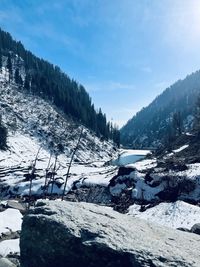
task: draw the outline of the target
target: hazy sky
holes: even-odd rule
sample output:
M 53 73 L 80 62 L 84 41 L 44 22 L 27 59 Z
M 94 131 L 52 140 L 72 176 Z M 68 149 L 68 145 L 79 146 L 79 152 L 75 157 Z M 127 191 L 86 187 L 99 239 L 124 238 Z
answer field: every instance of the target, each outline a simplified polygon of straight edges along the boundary
M 10 32 L 17 40 L 21 40 L 25 47 L 38 56 L 58 65 L 71 77 L 82 83 L 90 94 L 96 107 L 102 107 L 109 120 L 111 118 L 121 126 L 138 111 L 152 101 L 156 95 L 160 93 L 168 86 L 177 80 L 196 70 L 200 69 L 200 0 L 0 0 L 0 26 L 5 30 Z

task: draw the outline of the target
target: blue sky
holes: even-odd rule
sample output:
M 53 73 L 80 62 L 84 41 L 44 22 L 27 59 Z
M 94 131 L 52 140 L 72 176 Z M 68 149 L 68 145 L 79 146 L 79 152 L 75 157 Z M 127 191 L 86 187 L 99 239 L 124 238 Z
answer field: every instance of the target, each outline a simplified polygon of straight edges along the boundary
M 13 35 L 15 39 L 21 40 L 25 47 L 38 56 L 58 65 L 71 77 L 83 84 L 91 96 L 96 107 L 101 107 L 106 114 L 108 119 L 113 119 L 120 127 L 138 111 L 149 103 L 167 87 L 177 80 L 196 70 L 200 69 L 200 0 L 194 0 L 72 0 L 0 0 L 0 26 Z

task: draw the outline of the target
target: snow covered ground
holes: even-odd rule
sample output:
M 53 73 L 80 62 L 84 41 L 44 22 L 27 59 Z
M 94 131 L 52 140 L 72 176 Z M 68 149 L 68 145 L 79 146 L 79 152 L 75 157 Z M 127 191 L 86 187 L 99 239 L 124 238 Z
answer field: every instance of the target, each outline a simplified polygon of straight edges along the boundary
M 25 180 L 24 174 L 29 173 L 29 168 L 33 163 L 36 154 L 37 154 L 40 147 L 37 138 L 17 133 L 10 136 L 8 140 L 9 150 L 0 152 L 0 185 L 5 187 L 8 186 L 7 191 L 8 195 L 10 194 L 21 196 L 29 194 L 29 188 L 30 182 Z M 156 159 L 144 159 L 131 164 L 127 164 L 127 157 L 133 159 L 136 152 L 136 155 L 149 153 L 149 151 L 138 151 L 132 150 L 121 153 L 121 163 L 125 164 L 126 167 L 136 168 L 138 170 L 130 174 L 130 180 L 134 181 L 134 188 L 132 193 L 134 198 L 139 199 L 142 197 L 149 201 L 157 198 L 155 195 L 163 190 L 166 186 L 166 181 L 162 182 L 163 178 L 169 174 L 160 170 L 156 169 L 157 162 Z M 76 181 L 76 187 L 84 185 L 100 185 L 107 186 L 112 178 L 117 174 L 118 168 L 117 166 L 104 165 L 108 157 L 103 157 L 103 159 L 98 161 L 82 162 L 74 162 L 70 170 L 70 176 L 67 183 L 66 192 L 70 190 Z M 41 147 L 36 165 L 36 171 L 37 177 L 33 181 L 32 190 L 32 194 L 39 195 L 43 194 L 43 187 L 45 183 L 45 173 L 50 157 L 50 152 L 43 147 Z M 186 177 L 192 181 L 195 180 L 196 186 L 195 190 L 186 194 L 182 194 L 182 198 L 199 199 L 200 197 L 200 163 L 188 165 L 188 170 L 180 172 L 170 172 L 170 176 L 176 180 L 177 175 L 182 178 Z M 62 194 L 63 190 L 63 185 L 66 175 L 70 158 L 64 154 L 60 154 L 58 157 L 56 167 L 56 183 L 54 183 L 52 192 L 56 194 Z M 114 195 L 119 195 L 126 186 L 125 184 L 121 182 L 111 189 L 111 193 Z M 156 172 L 151 174 L 153 181 L 148 183 L 145 180 L 145 174 L 140 172 L 155 168 Z M 53 167 L 55 162 L 55 156 L 52 156 L 50 162 L 50 171 Z M 158 182 L 158 186 L 152 186 L 152 182 Z M 49 194 L 51 191 L 52 185 L 50 185 L 48 189 Z M 119 180 L 124 178 L 119 178 Z
M 0 151 L 0 178 L 1 186 L 9 186 L 8 191 L 14 195 L 28 195 L 30 182 L 25 180 L 24 175 L 28 173 L 38 152 L 39 150 L 38 158 L 36 165 L 36 171 L 37 177 L 33 180 L 32 189 L 32 194 L 38 195 L 43 194 L 43 187 L 45 183 L 45 171 L 49 163 L 49 172 L 53 169 L 55 162 L 55 156 L 50 156 L 50 152 L 42 146 L 41 149 L 38 140 L 34 137 L 17 133 L 8 137 L 8 143 L 9 149 L 6 151 Z M 98 161 L 92 161 L 92 159 L 88 162 L 74 162 L 70 170 L 70 176 L 67 183 L 66 192 L 70 190 L 74 181 L 79 181 L 79 185 L 88 184 L 95 184 L 108 185 L 109 181 L 117 173 L 117 168 L 113 166 L 103 166 L 107 159 L 107 157 L 103 157 L 103 159 Z M 59 154 L 56 165 L 56 182 L 53 187 L 53 193 L 62 194 L 63 190 L 63 185 L 66 175 L 70 159 L 71 158 L 64 154 Z M 51 184 L 49 187 L 49 193 L 51 190 Z
M 33 180 L 32 189 L 31 188 L 32 194 L 39 195 L 43 194 L 43 187 L 45 183 L 45 171 L 48 165 L 50 172 L 53 168 L 55 163 L 55 155 L 50 156 L 50 151 L 43 146 L 41 147 L 36 137 L 16 132 L 15 134 L 11 134 L 8 138 L 8 143 L 9 149 L 6 151 L 0 151 L 0 182 L 4 187 L 9 186 L 8 192 L 14 195 L 22 196 L 29 194 L 29 190 L 30 182 L 25 179 L 24 175 L 30 172 L 30 168 L 32 165 L 39 150 L 38 158 L 36 165 L 36 171 L 37 177 Z M 105 164 L 108 158 L 105 152 L 98 161 L 92 158 L 88 162 L 88 160 L 81 162 L 73 162 L 70 171 L 70 176 L 67 183 L 66 192 L 68 192 L 76 180 L 76 186 L 89 185 L 94 185 L 96 184 L 106 186 L 108 185 L 111 178 L 117 174 L 118 166 L 106 165 Z M 70 157 L 63 153 L 58 156 L 56 166 L 56 181 L 58 182 L 53 185 L 52 193 L 58 194 L 62 194 L 63 190 L 63 186 L 68 168 Z M 138 159 L 138 157 L 144 157 L 149 151 L 127 150 L 122 152 L 120 158 L 121 164 L 125 165 Z M 136 162 L 134 166 L 146 168 L 148 164 L 151 166 L 155 162 L 151 160 L 148 160 L 144 162 Z M 49 185 L 48 191 L 50 194 L 52 185 Z M 84 150 L 82 150 L 82 156 L 80 157 L 84 158 Z M 87 154 L 87 149 L 85 149 Z
M 14 254 L 15 253 L 19 255 L 20 254 L 19 239 L 19 238 L 15 239 L 7 240 L 0 242 L 0 256 L 5 257 L 10 254 Z
M 9 208 L 2 212 L 0 212 L 0 237 L 4 234 L 10 232 L 15 232 L 19 230 L 21 230 L 22 219 L 22 215 L 19 211 L 15 209 L 11 209 Z
M 14 172 L 10 172 L 0 177 L 2 183 L 10 186 L 10 191 L 17 194 L 24 195 L 28 193 L 29 187 L 29 182 L 25 181 L 23 176 L 32 162 L 39 149 L 39 145 L 36 138 L 32 136 L 24 135 L 18 133 L 9 137 L 9 150 L 5 152 L 0 152 L 0 176 L 3 170 L 4 172 L 20 165 L 20 169 L 16 169 Z M 140 206 L 136 205 L 129 207 L 129 215 L 139 217 L 139 218 L 173 228 L 183 227 L 189 229 L 196 223 L 200 223 L 200 208 L 181 201 L 173 203 L 162 203 L 152 208 L 148 209 L 144 212 L 139 212 Z M 107 186 L 112 178 L 116 175 L 118 168 L 115 166 L 105 166 L 103 161 L 92 161 L 88 164 L 76 163 L 72 165 L 66 191 L 70 190 L 74 182 L 77 181 L 76 186 L 98 184 Z M 129 167 L 133 167 L 138 169 L 129 175 L 129 178 L 134 181 L 135 186 L 132 191 L 133 197 L 143 197 L 149 200 L 155 198 L 155 194 L 159 192 L 163 189 L 163 183 L 156 187 L 152 187 L 145 183 L 145 174 L 140 172 L 151 168 L 156 167 L 156 159 L 145 159 L 125 166 Z M 36 166 L 38 177 L 33 182 L 32 192 L 36 194 L 43 194 L 42 187 L 44 184 L 45 169 L 48 163 L 50 155 L 49 151 L 42 147 L 39 153 L 39 159 Z M 0 214 L 0 232 L 4 233 L 10 229 L 14 231 L 20 230 L 21 226 L 21 215 L 18 210 L 8 209 Z M 0 255 L 5 256 L 12 252 L 19 253 L 19 238 L 12 240 L 5 240 L 0 243 Z M 67 171 L 69 159 L 66 155 L 62 154 L 58 158 L 58 164 L 57 177 L 63 178 Z M 188 170 L 178 173 L 183 176 L 186 175 L 192 179 L 196 179 L 200 172 L 200 164 L 192 164 Z M 115 189 L 115 193 L 118 189 L 119 193 L 126 187 L 126 183 L 119 183 Z M 63 184 L 60 188 L 55 185 L 53 191 L 55 193 L 61 194 L 63 189 Z M 162 180 L 162 174 L 155 174 L 154 180 Z M 196 191 L 196 197 L 200 197 L 200 192 Z M 56 159 L 52 156 L 52 165 Z M 129 155 L 133 155 L 134 151 L 131 151 Z
M 166 203 L 164 202 L 154 207 L 150 208 L 143 212 L 140 212 L 140 206 L 138 205 L 133 205 L 129 207 L 129 211 L 128 214 L 132 216 L 138 217 L 142 219 L 162 225 L 172 228 L 186 228 L 190 230 L 193 225 L 197 223 L 200 223 L 200 207 L 192 205 L 182 201 L 176 201 L 178 202 L 170 203 Z
M 12 238 L 12 234 L 16 232 L 21 230 L 22 220 L 22 215 L 18 210 L 9 208 L 4 211 L 0 212 L 0 257 L 5 257 L 9 254 L 11 253 L 15 253 L 19 254 L 20 253 L 19 242 L 19 238 L 14 239 L 10 239 L 9 240 L 9 235 Z M 1 239 L 5 237 L 5 235 L 7 240 L 5 240 L 1 241 Z
M 126 165 L 126 167 L 130 167 L 135 168 L 139 171 L 147 171 L 145 170 L 151 169 L 157 166 L 157 162 L 156 158 L 151 158 L 153 159 L 145 159 L 134 162 L 136 163 Z

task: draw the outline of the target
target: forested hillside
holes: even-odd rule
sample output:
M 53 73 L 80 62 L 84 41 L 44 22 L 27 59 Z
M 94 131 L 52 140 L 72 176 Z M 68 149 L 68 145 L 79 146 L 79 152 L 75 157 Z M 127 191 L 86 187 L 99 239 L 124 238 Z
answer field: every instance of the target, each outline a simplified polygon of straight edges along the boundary
M 0 29 L 0 64 L 1 72 L 3 67 L 9 70 L 9 82 L 13 81 L 18 84 L 20 88 L 26 91 L 39 96 L 55 105 L 67 115 L 94 131 L 99 137 L 103 137 L 105 139 L 113 139 L 119 146 L 119 133 L 118 129 L 106 120 L 106 116 L 100 109 L 97 111 L 94 106 L 89 95 L 81 84 L 70 78 L 57 66 L 55 66 L 46 61 L 35 56 L 29 51 L 25 49 L 21 42 L 14 41 L 10 34 Z
M 140 148 L 147 147 L 157 147 L 169 141 L 172 135 L 177 135 L 184 131 L 189 131 L 193 126 L 195 107 L 196 109 L 196 103 L 200 93 L 200 70 L 187 76 L 184 80 L 180 80 L 167 89 L 160 95 L 148 106 L 139 112 L 131 119 L 127 123 L 121 130 L 121 143 L 127 146 Z

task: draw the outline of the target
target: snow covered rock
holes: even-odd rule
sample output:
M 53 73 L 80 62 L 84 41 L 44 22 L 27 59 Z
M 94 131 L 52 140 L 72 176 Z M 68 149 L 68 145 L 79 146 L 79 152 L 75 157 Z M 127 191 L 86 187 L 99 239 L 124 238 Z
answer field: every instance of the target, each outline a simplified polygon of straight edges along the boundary
M 31 210 L 24 218 L 20 243 L 21 253 L 21 266 L 24 267 L 48 267 L 52 266 L 61 267 L 67 266 L 88 267 L 122 267 L 146 267 L 150 266 L 159 267 L 179 266 L 190 267 L 200 267 L 199 242 L 199 236 L 193 234 L 162 227 L 149 223 L 137 218 L 133 218 L 127 215 L 122 215 L 112 210 L 111 208 L 99 206 L 94 204 L 51 201 L 41 201 L 37 203 L 36 208 Z
M 16 209 L 23 213 L 24 212 L 26 211 L 26 207 L 25 203 L 21 203 L 17 201 L 13 200 L 8 200 L 7 203 L 6 207 L 7 206 L 9 208 Z
M 153 180 L 153 178 L 150 179 L 153 181 L 149 182 L 147 178 L 146 180 L 146 175 L 143 173 L 138 171 L 134 168 L 127 167 L 127 168 L 123 167 L 123 168 L 120 168 L 118 174 L 111 179 L 109 186 L 110 191 L 113 196 L 118 197 L 127 189 L 132 190 L 132 198 L 138 201 L 144 200 L 149 201 L 154 201 L 159 199 L 157 195 L 160 192 L 164 190 L 164 186 L 160 181 L 156 180 L 156 186 Z
M 164 162 L 164 166 L 160 167 L 156 167 L 149 169 L 147 165 L 144 169 L 141 163 L 141 167 L 140 171 L 134 164 L 119 168 L 118 174 L 113 177 L 110 181 L 109 185 L 110 193 L 115 197 L 120 197 L 127 189 L 132 191 L 132 198 L 140 204 L 144 202 L 149 203 L 160 201 L 174 202 L 178 200 L 191 201 L 198 204 L 200 197 L 200 164 L 189 164 L 186 166 L 177 165 L 173 165 L 173 169 L 165 169 L 166 165 Z M 144 162 L 142 161 L 137 164 Z

